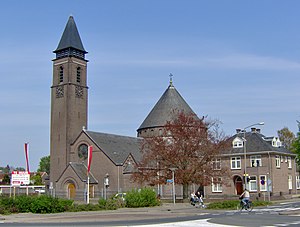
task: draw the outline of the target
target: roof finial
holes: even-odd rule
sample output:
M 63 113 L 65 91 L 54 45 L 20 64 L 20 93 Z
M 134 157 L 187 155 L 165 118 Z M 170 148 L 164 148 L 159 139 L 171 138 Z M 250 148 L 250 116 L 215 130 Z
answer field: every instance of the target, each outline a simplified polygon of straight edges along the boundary
M 173 74 L 171 73 L 169 74 L 170 80 L 170 86 L 173 86 L 173 84 L 172 80 Z

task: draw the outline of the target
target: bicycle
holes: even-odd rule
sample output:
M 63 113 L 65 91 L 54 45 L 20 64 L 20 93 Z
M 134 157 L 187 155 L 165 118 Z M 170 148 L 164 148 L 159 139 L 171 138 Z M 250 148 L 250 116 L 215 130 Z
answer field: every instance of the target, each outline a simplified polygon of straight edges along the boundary
M 239 211 L 246 210 L 249 212 L 251 212 L 253 209 L 253 205 L 251 201 L 248 201 L 245 205 L 244 203 L 241 199 L 240 202 L 237 206 L 237 210 Z

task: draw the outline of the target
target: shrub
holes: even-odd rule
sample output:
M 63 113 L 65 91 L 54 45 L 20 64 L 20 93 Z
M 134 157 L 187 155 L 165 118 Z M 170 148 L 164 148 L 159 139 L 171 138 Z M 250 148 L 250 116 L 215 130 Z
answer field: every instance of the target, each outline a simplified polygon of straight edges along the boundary
M 36 198 L 32 197 L 23 195 L 21 196 L 17 196 L 14 201 L 15 204 L 18 209 L 18 212 L 23 213 L 31 212 L 31 205 L 33 201 Z
M 100 198 L 98 201 L 98 204 L 100 208 L 105 209 L 106 207 L 106 202 L 107 202 L 104 198 Z
M 213 202 L 209 204 L 208 203 L 207 209 L 236 209 L 237 205 L 241 202 L 237 200 L 225 200 L 227 201 L 217 202 Z M 272 204 L 270 203 L 272 202 L 264 201 L 253 201 L 253 206 L 264 206 Z
M 134 189 L 126 193 L 126 207 L 145 207 L 156 206 L 160 204 L 158 200 L 157 199 L 155 191 L 154 191 L 150 188 L 143 188 L 139 190 Z

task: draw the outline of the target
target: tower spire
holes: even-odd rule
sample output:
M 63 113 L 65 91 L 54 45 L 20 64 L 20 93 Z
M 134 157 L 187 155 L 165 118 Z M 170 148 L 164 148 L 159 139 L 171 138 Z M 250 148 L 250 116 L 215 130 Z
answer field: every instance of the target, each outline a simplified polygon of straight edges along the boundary
M 84 48 L 77 28 L 76 24 L 72 15 L 69 18 L 57 48 L 52 52 L 56 53 L 56 58 L 60 58 L 64 57 L 73 56 L 79 58 L 84 59 L 85 55 L 87 52 Z

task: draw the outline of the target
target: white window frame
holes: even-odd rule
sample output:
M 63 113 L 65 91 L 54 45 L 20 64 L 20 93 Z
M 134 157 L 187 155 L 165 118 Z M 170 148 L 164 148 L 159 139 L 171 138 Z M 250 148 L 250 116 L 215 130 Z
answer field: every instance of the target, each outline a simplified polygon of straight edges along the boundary
M 275 158 L 275 162 L 276 168 L 280 168 L 281 159 L 279 155 L 276 155 Z
M 259 180 L 260 191 L 267 191 L 267 179 L 266 175 L 260 175 L 260 182 Z M 262 183 L 262 179 L 264 182 L 264 186 Z
M 288 189 L 290 190 L 294 189 L 293 188 L 292 175 L 288 175 Z
M 241 169 L 241 157 L 239 156 L 234 156 L 236 157 L 231 157 L 231 163 L 230 161 L 231 165 L 231 169 Z
M 255 175 L 251 176 L 250 175 L 249 184 L 249 191 L 254 192 L 256 192 L 258 190 L 257 185 L 257 176 L 253 176 Z
M 212 161 L 212 165 L 214 166 L 212 166 L 213 170 L 221 170 L 221 158 L 216 158 Z
M 292 160 L 290 156 L 289 155 L 287 159 L 289 159 L 287 161 L 289 170 L 290 169 L 292 169 Z
M 218 182 L 214 183 L 214 179 L 215 179 L 217 178 L 212 178 L 212 192 L 217 193 L 222 193 L 222 184 L 220 183 L 222 179 L 223 178 L 219 177 L 218 176 L 217 181 Z
M 261 155 L 254 155 L 250 156 L 250 165 L 251 167 L 255 167 L 262 166 L 262 162 Z
M 300 189 L 300 176 L 296 176 L 296 189 Z

